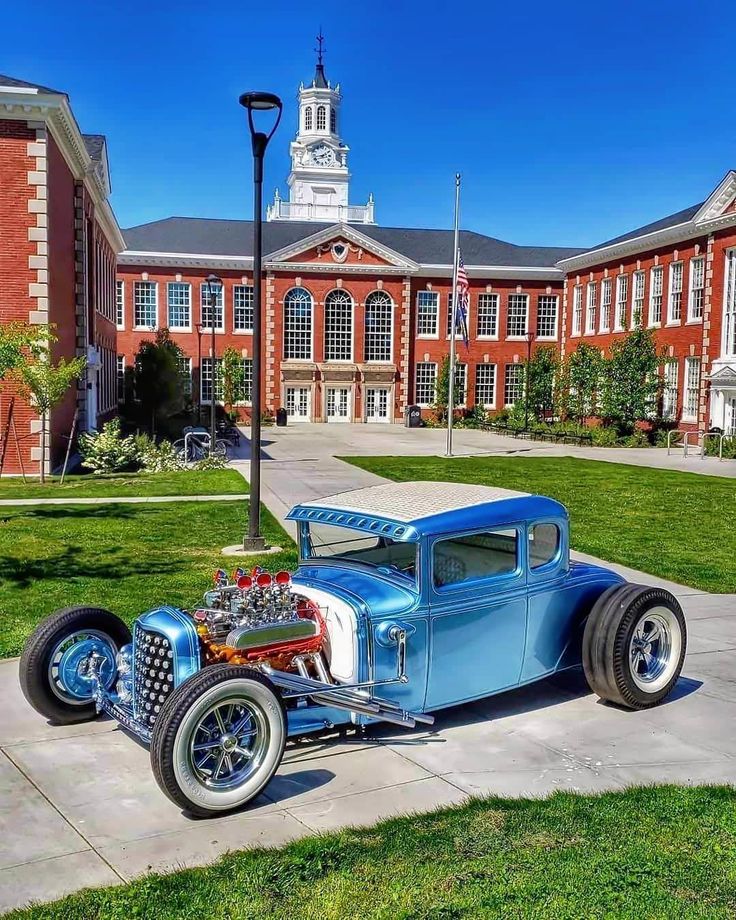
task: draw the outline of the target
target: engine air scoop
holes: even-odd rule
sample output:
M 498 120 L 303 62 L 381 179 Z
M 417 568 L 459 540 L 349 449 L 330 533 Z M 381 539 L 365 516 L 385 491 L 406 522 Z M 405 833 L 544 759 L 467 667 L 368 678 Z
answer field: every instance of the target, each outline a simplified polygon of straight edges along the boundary
M 258 650 L 269 650 L 278 651 L 282 646 L 317 638 L 321 637 L 321 623 L 316 619 L 301 617 L 297 619 L 283 622 L 273 622 L 253 627 L 246 626 L 237 628 L 231 631 L 226 638 L 225 645 L 236 650 L 250 652 Z

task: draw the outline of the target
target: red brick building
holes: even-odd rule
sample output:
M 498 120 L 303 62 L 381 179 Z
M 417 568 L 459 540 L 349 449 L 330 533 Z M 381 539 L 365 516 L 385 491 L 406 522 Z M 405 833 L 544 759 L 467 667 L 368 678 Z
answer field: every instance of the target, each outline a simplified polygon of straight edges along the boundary
M 0 75 L 0 279 L 0 323 L 19 321 L 35 324 L 53 323 L 58 340 L 53 347 L 54 358 L 85 355 L 89 366 L 78 387 L 52 412 L 48 427 L 46 466 L 48 471 L 62 460 L 76 407 L 79 411 L 79 430 L 93 428 L 116 411 L 115 357 L 117 352 L 115 321 L 115 284 L 116 254 L 125 245 L 108 201 L 110 189 L 105 137 L 80 133 L 65 93 Z M 36 412 L 13 393 L 7 381 L 3 386 L 0 410 L 0 473 L 38 470 L 41 423 Z

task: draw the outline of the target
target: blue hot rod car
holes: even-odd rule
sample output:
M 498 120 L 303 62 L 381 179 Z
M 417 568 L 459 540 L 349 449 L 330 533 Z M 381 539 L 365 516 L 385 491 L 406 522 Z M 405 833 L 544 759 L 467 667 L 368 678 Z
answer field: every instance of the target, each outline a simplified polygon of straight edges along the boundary
M 434 721 L 428 713 L 525 684 L 582 664 L 590 686 L 601 698 L 632 709 L 654 706 L 667 695 L 678 678 L 685 653 L 686 628 L 679 602 L 664 589 L 630 584 L 608 569 L 569 560 L 568 518 L 564 507 L 550 498 L 483 486 L 421 482 L 380 485 L 298 505 L 287 516 L 297 524 L 300 561 L 296 574 L 238 573 L 232 582 L 222 571 L 200 605 L 188 611 L 161 605 L 135 620 L 132 637 L 126 625 L 109 611 L 88 607 L 64 609 L 46 619 L 29 639 L 21 661 L 20 680 L 27 699 L 42 715 L 61 723 L 87 720 L 104 711 L 150 745 L 153 771 L 164 793 L 190 813 L 203 816 L 235 809 L 254 797 L 269 781 L 281 761 L 287 737 L 341 725 L 386 721 L 408 727 Z

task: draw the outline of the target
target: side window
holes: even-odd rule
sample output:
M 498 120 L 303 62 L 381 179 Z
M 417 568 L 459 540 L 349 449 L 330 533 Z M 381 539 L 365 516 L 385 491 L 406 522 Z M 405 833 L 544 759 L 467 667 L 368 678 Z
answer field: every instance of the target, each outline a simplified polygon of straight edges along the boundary
M 433 573 L 434 585 L 439 588 L 471 581 L 511 574 L 518 566 L 518 531 L 514 528 L 495 531 L 458 536 L 435 542 L 433 552 Z
M 545 566 L 553 560 L 557 554 L 560 546 L 560 528 L 554 523 L 541 523 L 529 527 L 529 565 L 532 570 Z

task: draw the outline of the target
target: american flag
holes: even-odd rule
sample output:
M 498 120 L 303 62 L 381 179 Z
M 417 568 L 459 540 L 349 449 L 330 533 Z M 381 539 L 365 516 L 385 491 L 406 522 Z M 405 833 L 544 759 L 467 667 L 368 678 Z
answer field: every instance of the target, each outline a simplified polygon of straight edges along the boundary
M 462 256 L 458 250 L 458 262 L 456 300 L 455 315 L 455 329 L 461 333 L 466 349 L 469 345 L 469 340 L 467 318 L 467 311 L 469 292 L 469 287 L 468 280 Z

